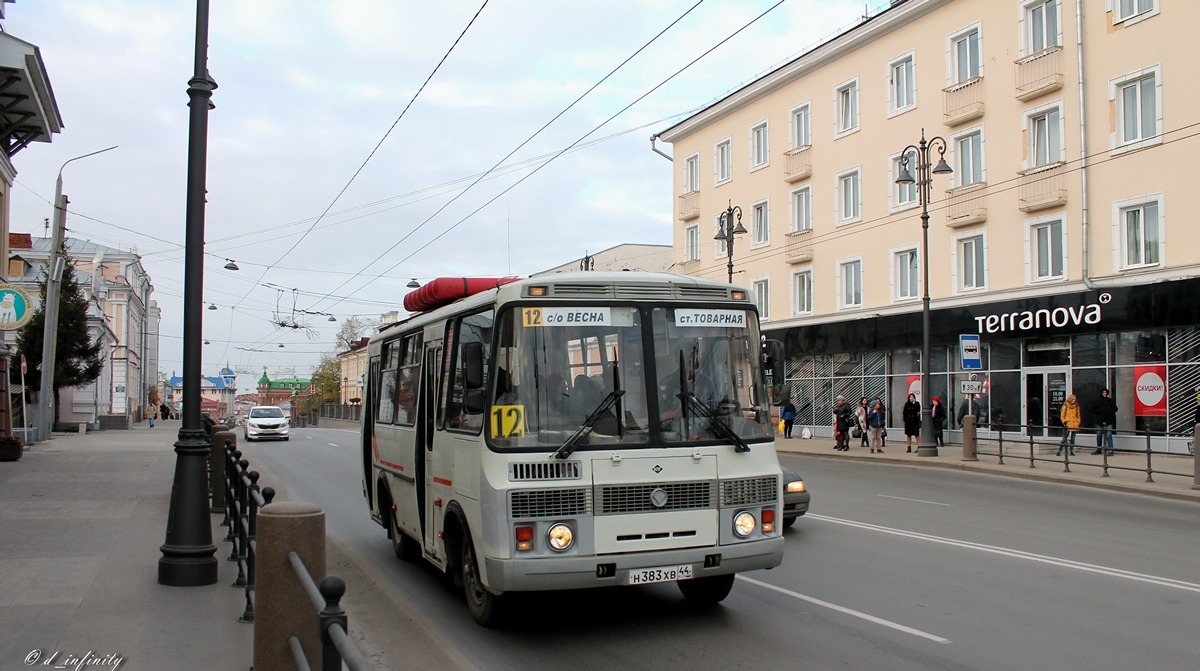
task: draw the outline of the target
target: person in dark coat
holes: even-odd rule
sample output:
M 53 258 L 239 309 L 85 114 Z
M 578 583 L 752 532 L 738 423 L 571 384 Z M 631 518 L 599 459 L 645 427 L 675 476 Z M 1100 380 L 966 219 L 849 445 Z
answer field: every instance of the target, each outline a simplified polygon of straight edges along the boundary
M 1110 395 L 1110 390 L 1106 388 L 1101 391 L 1101 396 L 1094 401 L 1091 408 L 1091 412 L 1097 423 L 1096 450 L 1092 453 L 1098 455 L 1105 451 L 1111 456 L 1114 452 L 1113 435 L 1118 407 Z
M 833 410 L 833 427 L 836 441 L 835 450 L 842 451 L 849 451 L 849 432 L 856 423 L 855 411 L 846 400 L 844 396 L 839 395 Z
M 163 421 L 168 420 L 170 415 L 170 407 L 164 403 L 160 405 L 160 416 Z
M 943 433 L 946 417 L 946 411 L 939 397 L 933 397 L 930 409 L 932 426 L 935 442 L 935 446 L 944 447 Z
M 784 438 L 792 438 L 792 430 L 796 415 L 796 408 L 789 398 L 785 398 L 780 410 L 780 417 L 784 422 Z
M 916 400 L 915 394 L 909 393 L 907 401 L 903 407 L 902 411 L 902 415 L 907 448 L 906 452 L 912 452 L 914 438 L 919 439 L 921 420 L 921 411 L 919 403 Z

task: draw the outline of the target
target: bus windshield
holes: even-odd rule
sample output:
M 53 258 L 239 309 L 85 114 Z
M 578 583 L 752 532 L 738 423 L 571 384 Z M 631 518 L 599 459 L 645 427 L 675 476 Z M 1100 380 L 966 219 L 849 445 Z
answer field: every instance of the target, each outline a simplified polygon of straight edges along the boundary
M 504 311 L 499 318 L 490 409 L 486 433 L 493 448 L 558 448 L 569 442 L 577 450 L 589 445 L 632 446 L 668 443 L 731 442 L 744 447 L 746 442 L 772 438 L 767 409 L 755 406 L 765 402 L 759 359 L 757 322 L 751 310 L 650 307 L 619 306 L 555 307 L 517 307 Z

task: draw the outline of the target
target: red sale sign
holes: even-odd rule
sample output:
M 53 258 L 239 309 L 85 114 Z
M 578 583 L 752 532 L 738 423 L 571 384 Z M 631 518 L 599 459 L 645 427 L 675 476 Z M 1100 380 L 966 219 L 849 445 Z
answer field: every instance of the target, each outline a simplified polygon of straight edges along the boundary
M 1136 366 L 1134 370 L 1134 403 L 1136 416 L 1167 416 L 1166 391 L 1165 386 L 1166 366 Z

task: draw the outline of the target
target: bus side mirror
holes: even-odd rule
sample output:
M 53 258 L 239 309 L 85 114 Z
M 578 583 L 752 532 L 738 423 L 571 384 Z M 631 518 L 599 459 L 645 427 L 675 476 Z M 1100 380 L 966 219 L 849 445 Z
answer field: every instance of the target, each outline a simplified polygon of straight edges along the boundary
M 484 364 L 483 347 L 481 343 L 464 343 L 463 348 L 463 360 L 464 388 L 468 390 L 477 390 L 482 389 L 484 385 L 483 374 Z

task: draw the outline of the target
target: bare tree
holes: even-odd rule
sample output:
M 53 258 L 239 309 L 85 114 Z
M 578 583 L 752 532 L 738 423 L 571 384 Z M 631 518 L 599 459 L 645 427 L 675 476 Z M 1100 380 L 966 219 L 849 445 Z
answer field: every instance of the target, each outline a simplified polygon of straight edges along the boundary
M 368 336 L 376 331 L 379 325 L 378 320 L 356 316 L 351 316 L 343 321 L 335 338 L 335 345 L 339 351 L 346 351 L 359 342 L 363 336 Z

